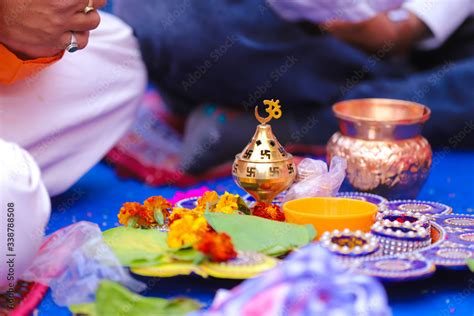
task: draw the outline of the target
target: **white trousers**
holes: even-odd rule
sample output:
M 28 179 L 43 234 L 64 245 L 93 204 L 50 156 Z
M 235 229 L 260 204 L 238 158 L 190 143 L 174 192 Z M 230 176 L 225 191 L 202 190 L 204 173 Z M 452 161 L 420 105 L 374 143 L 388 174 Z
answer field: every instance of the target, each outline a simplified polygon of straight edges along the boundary
M 101 12 L 102 22 L 98 29 L 92 32 L 87 48 L 72 54 L 66 53 L 63 59 L 24 81 L 8 85 L 0 85 L 0 272 L 0 288 L 8 287 L 12 270 L 17 278 L 26 269 L 42 242 L 44 229 L 49 218 L 50 208 L 49 197 L 64 192 L 105 155 L 130 126 L 146 86 L 146 73 L 136 40 L 133 36 L 131 28 L 113 16 Z M 15 258 L 13 265 L 10 258 Z

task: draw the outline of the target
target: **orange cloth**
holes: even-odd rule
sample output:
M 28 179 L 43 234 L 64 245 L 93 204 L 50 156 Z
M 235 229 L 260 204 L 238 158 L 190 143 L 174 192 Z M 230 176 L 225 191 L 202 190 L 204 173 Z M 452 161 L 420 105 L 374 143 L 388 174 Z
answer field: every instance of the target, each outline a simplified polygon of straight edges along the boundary
M 31 60 L 22 60 L 10 51 L 4 46 L 0 43 L 0 84 L 10 84 L 14 82 L 25 78 L 34 74 L 38 72 L 47 66 L 59 60 L 63 56 L 64 52 L 52 57 L 39 58 Z

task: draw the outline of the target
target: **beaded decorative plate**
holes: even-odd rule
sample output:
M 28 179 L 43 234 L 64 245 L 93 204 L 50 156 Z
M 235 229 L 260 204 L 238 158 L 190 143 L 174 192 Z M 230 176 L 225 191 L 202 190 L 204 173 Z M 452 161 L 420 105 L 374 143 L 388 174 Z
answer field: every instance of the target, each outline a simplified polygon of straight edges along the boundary
M 404 200 L 388 201 L 384 198 L 373 194 L 342 192 L 337 196 L 368 201 L 379 206 L 378 222 L 373 228 L 371 234 L 365 234 L 361 232 L 337 231 L 323 235 L 321 239 L 321 244 L 334 254 L 345 265 L 361 273 L 379 278 L 388 281 L 401 281 L 426 277 L 434 273 L 437 267 L 458 268 L 467 268 L 466 259 L 474 259 L 474 216 L 465 214 L 452 214 L 452 208 L 446 205 L 435 202 L 412 200 Z M 179 207 L 192 208 L 196 206 L 197 197 L 190 197 L 175 203 Z M 282 204 L 284 197 L 284 192 L 274 199 L 274 204 Z M 251 206 L 255 201 L 250 195 L 246 195 L 242 198 Z M 374 247 L 374 239 L 378 240 L 378 246 Z

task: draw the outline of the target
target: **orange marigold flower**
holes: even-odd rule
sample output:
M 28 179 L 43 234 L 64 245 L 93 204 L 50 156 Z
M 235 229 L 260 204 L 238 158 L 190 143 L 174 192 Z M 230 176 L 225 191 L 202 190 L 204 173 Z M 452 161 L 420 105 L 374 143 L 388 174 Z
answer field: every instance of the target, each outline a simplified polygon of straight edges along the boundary
M 209 206 L 209 210 L 213 209 L 217 203 L 219 199 L 219 197 L 216 191 L 206 191 L 197 201 L 197 207 L 196 205 L 195 211 L 199 212 L 204 213 L 207 207 L 208 204 Z
M 126 226 L 147 228 L 157 225 L 153 215 L 153 212 L 148 211 L 144 206 L 139 203 L 135 202 L 125 202 L 121 208 L 118 215 L 119 223 L 120 223 Z
M 223 262 L 237 257 L 237 253 L 232 243 L 231 237 L 225 233 L 207 232 L 202 238 L 199 242 L 195 244 L 194 248 L 201 252 L 210 258 L 211 261 L 218 262 Z
M 268 204 L 264 202 L 256 202 L 252 209 L 252 215 L 278 221 L 285 221 L 285 217 L 279 206 L 274 204 Z
M 199 241 L 202 237 L 209 229 L 207 222 L 205 218 L 201 216 L 197 217 L 191 214 L 183 214 L 181 218 L 175 220 L 170 224 L 167 241 L 168 245 L 172 248 L 180 248 L 194 245 L 195 243 Z
M 166 219 L 170 216 L 171 203 L 161 196 L 153 196 L 151 197 L 150 197 L 144 201 L 144 206 L 147 210 L 149 212 L 153 215 L 157 223 L 157 224 L 162 225 L 164 224 Z

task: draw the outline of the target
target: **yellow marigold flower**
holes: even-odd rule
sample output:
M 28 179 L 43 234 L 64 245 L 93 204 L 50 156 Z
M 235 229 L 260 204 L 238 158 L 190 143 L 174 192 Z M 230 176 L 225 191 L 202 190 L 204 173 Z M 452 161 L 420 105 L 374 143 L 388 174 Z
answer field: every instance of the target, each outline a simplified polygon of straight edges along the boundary
M 199 212 L 204 213 L 206 209 L 207 205 L 209 205 L 209 210 L 212 210 L 218 201 L 219 197 L 216 191 L 207 191 L 198 199 L 197 204 L 195 210 Z
M 235 212 L 238 211 L 239 206 L 238 205 L 239 195 L 237 194 L 231 194 L 227 192 L 225 192 L 220 198 L 216 205 L 216 206 L 213 211 L 218 212 L 230 214 Z
M 185 215 L 189 215 L 194 217 L 196 218 L 202 215 L 201 213 L 194 210 L 189 209 L 185 208 L 179 208 L 175 207 L 172 212 L 169 218 L 169 224 L 181 218 Z
M 181 218 L 176 220 L 171 223 L 168 234 L 167 242 L 170 248 L 180 248 L 186 246 L 191 246 L 200 240 L 209 229 L 207 222 L 203 216 L 197 218 L 193 215 L 188 214 L 184 214 Z

